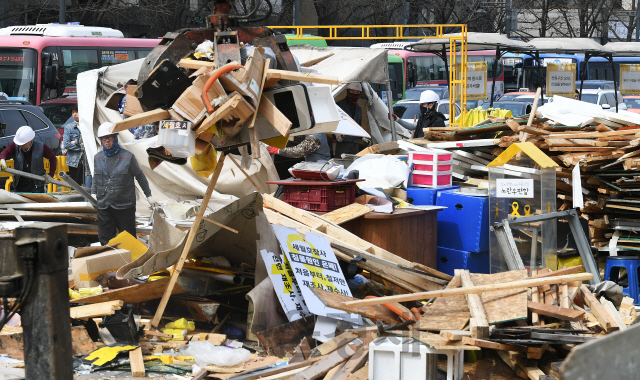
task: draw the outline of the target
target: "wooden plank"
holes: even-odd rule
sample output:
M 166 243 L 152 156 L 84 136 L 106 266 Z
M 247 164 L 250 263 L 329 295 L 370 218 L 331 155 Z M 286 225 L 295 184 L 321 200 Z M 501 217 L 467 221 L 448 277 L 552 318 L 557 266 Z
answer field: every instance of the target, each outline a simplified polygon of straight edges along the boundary
M 332 378 L 332 380 L 347 380 L 348 377 L 363 367 L 366 363 L 369 357 L 369 350 L 363 348 L 365 347 L 360 347 L 353 356 L 349 359 L 338 373 L 337 375 Z
M 608 316 L 612 323 L 616 326 L 621 330 L 626 330 L 627 326 L 623 320 L 621 315 L 612 302 L 603 297 L 601 297 L 599 301 L 605 308 L 608 312 Z
M 358 338 L 358 334 L 351 332 L 345 332 L 339 335 L 320 345 L 313 349 L 310 355 L 310 358 L 313 358 L 327 355 L 335 351 L 339 348 L 345 345 Z
M 555 276 L 559 276 L 571 274 L 579 272 L 584 271 L 584 267 L 583 265 L 580 265 L 571 267 L 567 268 L 563 268 L 555 271 L 546 271 L 544 272 L 540 271 L 536 274 L 531 277 L 532 279 L 537 278 L 541 278 Z
M 440 331 L 440 336 L 448 340 L 455 341 L 462 341 L 463 336 L 464 337 L 471 337 L 471 333 L 470 331 L 450 330 L 442 330 L 444 331 Z
M 597 319 L 601 326 L 606 332 L 611 332 L 619 329 L 618 327 L 613 325 L 613 321 L 610 321 L 607 317 L 608 313 L 604 307 L 584 284 L 581 285 L 579 293 L 582 297 L 584 301 L 590 308 L 593 314 Z
M 340 372 L 346 363 L 344 364 L 340 364 L 331 369 L 324 377 L 324 380 L 333 380 L 336 375 Z
M 471 346 L 466 344 L 461 341 L 450 341 L 438 335 L 423 331 L 418 332 L 414 331 L 398 331 L 394 330 L 387 332 L 391 335 L 413 338 L 435 349 L 450 350 L 455 350 L 459 349 L 464 350 L 481 350 L 481 347 Z
M 309 367 L 305 370 L 296 374 L 291 380 L 315 380 L 327 374 L 331 369 L 340 364 L 345 362 L 354 355 L 356 349 L 355 345 L 347 345 L 342 349 L 331 353 Z
M 476 339 L 469 337 L 462 337 L 462 342 L 471 345 L 483 348 L 488 348 L 498 350 L 512 351 L 527 352 L 527 346 L 522 346 L 512 345 L 493 342 L 486 340 Z
M 158 326 L 170 297 L 191 247 L 197 233 L 198 228 L 190 228 L 188 236 L 179 259 L 173 268 L 169 282 L 151 324 L 154 328 Z M 214 174 L 213 174 L 202 202 L 203 205 L 208 205 L 210 199 L 214 188 L 220 175 L 225 159 L 225 155 L 223 152 L 218 160 L 218 162 Z M 206 211 L 207 207 L 200 207 L 194 221 L 193 226 L 199 226 Z
M 251 120 L 249 124 L 249 128 L 250 142 L 252 154 L 252 158 L 257 159 L 261 157 L 260 150 L 259 135 L 259 131 L 255 127 L 255 123 L 258 113 L 259 105 L 262 101 L 262 94 L 267 76 L 268 68 L 270 64 L 270 59 L 266 59 L 263 66 L 262 78 L 258 93 L 257 98 L 256 112 L 253 113 Z
M 303 67 L 309 67 L 321 62 L 330 57 L 334 55 L 334 53 L 330 53 L 330 54 L 317 58 L 310 60 L 300 64 Z
M 129 351 L 129 356 L 132 375 L 134 377 L 146 377 L 145 373 L 145 369 L 144 360 L 142 355 L 142 351 L 141 347 L 136 348 L 136 349 Z
M 538 313 L 538 314 L 555 318 L 562 320 L 573 321 L 580 321 L 584 313 L 577 310 L 570 309 L 536 302 L 528 301 L 528 307 L 530 311 Z
M 387 323 L 400 323 L 402 322 L 395 313 L 380 304 L 372 307 L 370 306 L 359 308 L 337 309 L 361 315 L 371 319 L 380 320 Z M 338 294 L 315 288 L 311 289 L 324 305 L 328 307 L 335 308 L 336 306 L 340 307 L 342 303 L 353 298 L 339 294 Z
M 103 293 L 72 300 L 70 300 L 70 303 L 85 303 L 92 304 L 116 300 L 120 300 L 127 304 L 134 304 L 162 297 L 165 290 L 170 279 L 166 278 L 160 280 L 134 285 L 127 287 L 113 290 Z M 177 294 L 187 292 L 184 288 L 177 284 L 172 291 L 172 294 Z
M 197 70 L 203 67 L 208 67 L 212 68 L 216 67 L 214 62 L 189 59 L 181 59 L 179 62 L 178 67 L 183 68 Z
M 541 94 L 541 89 L 539 86 L 538 88 L 535 95 L 533 105 L 527 122 L 527 126 L 531 126 L 533 122 L 533 120 L 537 111 L 538 104 Z
M 58 203 L 62 201 L 50 194 L 32 193 L 18 193 L 19 195 L 23 197 L 31 200 L 38 203 Z
M 263 94 L 258 110 L 280 134 L 283 136 L 287 135 L 293 123 L 267 98 Z
M 139 126 L 159 121 L 164 120 L 170 119 L 171 117 L 168 111 L 161 109 L 156 109 L 150 111 L 144 112 L 130 117 L 114 123 L 110 129 L 111 133 L 115 133 L 130 129 Z
M 551 151 L 555 151 L 574 152 L 605 152 L 614 151 L 618 148 L 614 147 L 594 147 L 590 146 L 592 147 L 549 147 L 550 152 Z
M 365 365 L 359 370 L 352 374 L 347 377 L 347 380 L 368 380 L 368 365 Z
M 289 80 L 305 82 L 328 84 L 333 84 L 337 85 L 342 84 L 337 77 L 307 73 L 296 72 L 284 70 L 267 69 L 267 80 L 275 79 L 282 80 Z
M 123 305 L 123 301 L 108 301 L 108 302 L 86 305 L 70 308 L 70 315 L 72 319 L 85 319 L 99 317 L 114 314 L 115 310 L 119 310 Z
M 585 281 L 593 279 L 593 275 L 589 273 L 580 273 L 562 276 L 556 276 L 544 278 L 523 280 L 504 283 L 476 286 L 473 288 L 461 288 L 432 291 L 410 294 L 390 296 L 354 301 L 347 302 L 342 306 L 348 306 L 377 305 L 386 303 L 411 301 L 429 299 L 435 297 L 445 297 L 469 294 L 474 294 L 501 290 L 516 289 L 524 289 L 530 287 L 548 284 L 554 284 L 573 281 Z
M 516 361 L 511 358 L 508 352 L 499 350 L 497 352 L 501 359 L 515 372 L 517 376 L 524 379 L 528 379 L 528 377 L 526 373 L 517 365 Z
M 242 100 L 242 96 L 240 94 L 236 94 L 228 100 L 218 108 L 210 115 L 204 119 L 198 128 L 195 132 L 197 136 L 203 133 L 207 130 L 213 125 L 235 109 L 239 105 Z
M 556 133 L 552 134 L 553 137 L 564 138 L 592 138 L 607 137 L 616 136 L 635 135 L 639 130 L 627 130 L 607 132 L 593 132 L 571 133 Z
M 202 219 L 207 221 L 217 226 L 227 230 L 234 233 L 238 234 L 239 233 L 238 231 L 234 229 L 224 225 L 214 220 L 207 217 L 203 217 Z
M 485 311 L 479 294 L 470 294 L 466 296 L 470 313 L 475 322 L 471 328 L 471 333 L 473 338 L 480 339 L 489 338 L 489 325 Z M 456 270 L 456 275 L 460 275 L 462 286 L 466 288 L 473 288 L 474 284 L 471 278 L 468 270 Z
M 373 211 L 373 209 L 364 205 L 358 203 L 354 203 L 347 206 L 338 209 L 323 215 L 323 218 L 332 222 L 338 225 L 360 217 L 368 213 Z
M 291 363 L 286 365 L 268 368 L 266 369 L 249 373 L 236 375 L 233 380 L 255 380 L 257 379 L 268 380 L 290 379 L 293 374 L 300 372 L 306 369 L 323 358 L 315 358 L 296 363 Z

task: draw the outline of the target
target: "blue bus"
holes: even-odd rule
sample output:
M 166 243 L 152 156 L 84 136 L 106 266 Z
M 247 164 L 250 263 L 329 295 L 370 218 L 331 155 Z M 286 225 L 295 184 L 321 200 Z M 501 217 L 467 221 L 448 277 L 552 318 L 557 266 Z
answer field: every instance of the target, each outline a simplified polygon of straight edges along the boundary
M 549 63 L 575 63 L 577 72 L 577 80 L 579 80 L 580 66 L 584 60 L 584 55 L 562 54 L 540 54 L 541 63 L 540 72 L 541 78 L 538 78 L 538 63 L 534 56 L 526 54 L 506 53 L 503 58 L 505 70 L 505 92 L 509 92 L 518 91 L 519 89 L 526 88 L 533 91 L 540 86 L 544 87 L 546 80 L 546 68 Z
M 613 81 L 613 73 L 611 65 L 607 59 L 599 57 L 594 57 L 589 59 L 587 64 L 588 70 L 588 80 L 606 80 Z M 620 78 L 620 64 L 640 64 L 640 57 L 613 57 L 614 64 L 616 75 L 616 81 L 619 82 Z

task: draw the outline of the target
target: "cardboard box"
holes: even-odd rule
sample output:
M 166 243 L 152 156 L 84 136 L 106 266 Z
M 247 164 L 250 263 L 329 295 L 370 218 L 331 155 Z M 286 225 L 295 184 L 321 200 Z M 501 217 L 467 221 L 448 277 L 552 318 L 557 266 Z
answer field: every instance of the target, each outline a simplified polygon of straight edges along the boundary
M 173 103 L 172 109 L 180 116 L 196 125 L 204 119 L 206 115 L 206 109 L 201 98 L 203 90 L 207 80 L 211 77 L 212 73 L 208 73 L 200 76 L 194 80 L 193 84 L 183 92 L 181 96 Z M 208 92 L 209 99 L 211 103 L 215 107 L 219 106 L 219 97 L 227 95 L 219 80 L 216 80 L 211 87 Z
M 137 98 L 134 94 L 138 86 L 132 85 L 128 85 L 127 88 L 127 95 L 125 103 L 124 116 L 126 117 L 130 117 L 140 113 L 144 112 Z
M 264 63 L 264 49 L 256 48 L 248 58 L 243 68 L 235 70 L 220 77 L 223 86 L 228 92 L 236 91 L 242 95 L 248 97 L 254 107 L 257 106 L 257 102 L 263 77 Z
M 77 288 L 94 287 L 100 284 L 94 280 L 98 275 L 111 271 L 116 271 L 121 267 L 132 262 L 131 251 L 122 249 L 112 249 L 105 252 L 73 259 L 71 262 L 74 283 Z

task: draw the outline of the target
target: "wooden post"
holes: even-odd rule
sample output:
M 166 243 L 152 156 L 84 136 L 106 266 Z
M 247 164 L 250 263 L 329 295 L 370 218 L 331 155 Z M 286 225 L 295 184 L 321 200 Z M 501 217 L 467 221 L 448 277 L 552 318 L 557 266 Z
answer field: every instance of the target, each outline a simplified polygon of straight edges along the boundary
M 169 283 L 164 293 L 155 315 L 151 323 L 151 325 L 157 328 L 161 319 L 173 289 L 175 285 L 189 251 L 197 233 L 198 228 L 202 220 L 213 191 L 221 172 L 226 154 L 222 153 L 218 162 L 217 166 L 208 186 L 207 190 L 203 199 L 197 215 L 187 237 L 186 242 L 179 259 L 172 271 Z
M 263 90 L 264 88 L 270 63 L 270 59 L 266 59 L 264 63 L 263 76 L 256 102 L 256 110 L 249 125 L 250 142 L 252 150 L 252 157 L 255 159 L 260 158 L 259 133 L 255 127 L 255 123 Z
M 541 88 L 539 87 L 536 92 L 536 94 L 534 98 L 534 102 L 529 117 L 527 124 L 527 126 L 531 126 L 534 118 L 537 111 L 538 104 L 541 94 Z
M 489 338 L 489 324 L 487 319 L 485 310 L 483 306 L 480 294 L 470 294 L 466 295 L 468 305 L 473 321 L 474 319 L 475 324 L 471 324 L 471 337 L 477 339 L 482 339 Z M 466 288 L 473 288 L 474 286 L 473 282 L 470 276 L 470 272 L 467 270 L 455 270 L 456 275 L 460 275 L 462 286 Z

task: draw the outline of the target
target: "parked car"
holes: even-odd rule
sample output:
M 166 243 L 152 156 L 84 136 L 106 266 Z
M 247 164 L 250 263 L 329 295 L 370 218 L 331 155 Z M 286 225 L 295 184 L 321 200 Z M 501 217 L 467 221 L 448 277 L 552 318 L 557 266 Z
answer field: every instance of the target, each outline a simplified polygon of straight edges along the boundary
M 77 96 L 67 96 L 62 98 L 52 99 L 40 104 L 42 111 L 58 130 L 59 138 L 61 142 L 64 132 L 63 125 L 72 118 L 70 108 L 73 105 L 77 105 Z
M 628 111 L 636 113 L 640 113 L 640 95 L 624 95 L 623 98 L 628 108 L 627 109 Z
M 467 100 L 466 103 L 466 107 L 467 111 L 468 111 L 481 106 L 487 102 L 486 100 Z M 460 101 L 456 101 L 456 103 L 458 106 L 459 108 L 460 104 Z
M 423 91 L 431 90 L 435 92 L 441 99 L 445 99 L 449 97 L 449 90 L 447 86 L 419 86 L 414 88 L 408 89 L 406 91 L 406 98 L 403 100 L 419 100 L 420 96 Z
M 533 103 L 535 99 L 535 94 L 533 95 L 525 95 L 517 96 L 512 99 L 512 101 L 516 101 L 528 103 L 534 104 Z M 547 98 L 546 95 L 543 99 L 539 99 L 538 102 L 538 106 L 540 106 L 544 104 L 552 101 L 552 98 Z
M 0 151 L 4 150 L 13 140 L 15 133 L 21 126 L 28 125 L 34 130 L 37 139 L 47 145 L 56 154 L 60 154 L 60 141 L 56 136 L 58 132 L 53 124 L 42 111 L 40 107 L 32 105 L 28 102 L 24 101 L 6 100 L 0 100 Z
M 394 114 L 399 118 L 407 122 L 413 123 L 414 119 L 419 117 L 420 111 L 420 104 L 418 100 L 404 100 L 399 102 L 394 105 L 393 110 Z M 449 124 L 449 100 L 442 100 L 438 105 L 438 112 L 441 112 L 446 118 L 445 125 Z M 456 118 L 461 112 L 460 107 L 457 103 L 454 109 L 456 109 L 455 114 Z
M 586 89 L 595 89 L 610 90 L 614 90 L 615 88 L 614 83 L 613 81 L 601 80 L 585 80 L 583 83 L 583 90 Z M 576 81 L 576 90 L 578 90 L 579 91 L 581 83 L 580 81 Z
M 493 104 L 493 108 L 506 109 L 511 111 L 514 117 L 525 115 L 531 113 L 532 105 L 533 104 L 519 101 L 495 101 Z M 486 110 L 486 109 L 490 108 L 490 103 L 489 102 L 482 104 L 482 108 Z
M 605 111 L 616 112 L 616 99 L 614 90 L 609 90 L 589 89 L 585 90 L 583 89 L 582 93 L 581 100 L 587 102 L 594 104 L 600 105 Z M 620 93 L 617 93 L 618 103 L 618 110 L 627 110 L 627 106 L 623 97 Z
M 535 96 L 535 92 L 508 92 L 503 95 L 499 98 L 496 100 L 501 101 L 508 101 L 512 100 L 517 97 L 527 95 Z

